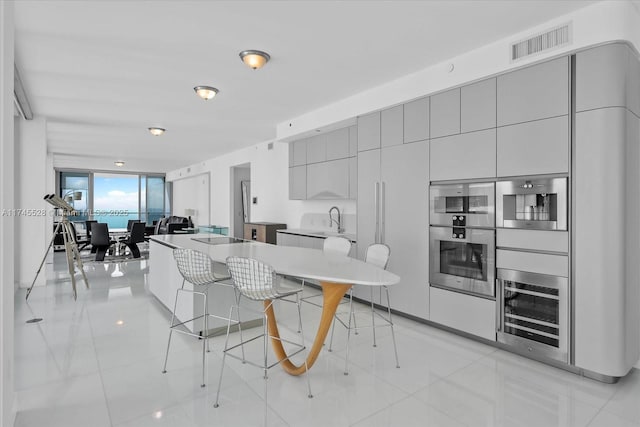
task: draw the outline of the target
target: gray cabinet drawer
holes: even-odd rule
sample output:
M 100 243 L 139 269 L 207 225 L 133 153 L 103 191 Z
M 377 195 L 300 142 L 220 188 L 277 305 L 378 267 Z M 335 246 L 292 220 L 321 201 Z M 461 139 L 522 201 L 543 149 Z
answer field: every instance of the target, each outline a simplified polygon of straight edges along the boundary
M 443 180 L 451 180 L 496 177 L 496 129 L 481 131 L 441 138 L 430 141 L 430 180 L 434 181 Z
M 334 160 L 349 157 L 349 128 L 344 128 L 326 134 L 326 160 Z
M 307 165 L 289 168 L 289 199 L 303 200 L 306 199 L 306 195 L 307 179 L 306 173 Z
M 384 147 L 388 146 L 399 145 L 403 143 L 403 106 L 401 105 L 381 111 L 381 146 Z
M 425 97 L 408 103 L 404 105 L 404 143 L 414 142 L 429 139 L 429 97 Z
M 345 199 L 349 198 L 349 158 L 307 165 L 307 199 Z
M 568 116 L 559 117 L 498 128 L 497 133 L 497 176 L 529 175 L 555 173 L 565 173 L 569 171 L 569 139 Z
M 349 127 L 349 156 L 352 157 L 357 156 L 358 150 L 358 127 L 356 126 L 353 126 Z
M 627 103 L 627 90 L 626 85 L 627 63 L 629 59 L 629 51 L 626 45 L 617 44 L 596 47 L 576 54 L 576 112 L 606 107 L 624 107 Z
M 294 141 L 289 144 L 289 151 L 290 155 L 289 160 L 289 167 L 300 166 L 306 164 L 306 156 L 307 158 L 306 149 L 307 139 L 302 139 L 300 140 Z
M 568 58 L 564 57 L 528 67 L 497 77 L 497 125 L 501 126 L 563 115 L 568 115 L 569 93 Z
M 313 163 L 322 162 L 326 160 L 326 135 L 318 135 L 308 139 L 307 144 L 307 152 L 306 163 L 309 164 Z
M 380 148 L 380 140 L 381 136 L 380 129 L 380 112 L 376 112 L 358 117 L 357 131 L 358 151 L 363 151 L 373 149 Z
M 492 128 L 496 127 L 496 78 L 487 79 L 461 88 L 461 133 Z
M 431 96 L 430 115 L 430 126 L 431 138 L 446 136 L 460 133 L 460 87 L 452 90 Z

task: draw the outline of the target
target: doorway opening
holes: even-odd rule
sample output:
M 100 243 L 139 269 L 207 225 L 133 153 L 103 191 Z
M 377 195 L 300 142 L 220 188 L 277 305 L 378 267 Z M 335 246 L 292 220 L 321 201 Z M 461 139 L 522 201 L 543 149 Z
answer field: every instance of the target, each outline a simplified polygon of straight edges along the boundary
M 246 163 L 231 167 L 231 188 L 230 195 L 231 199 L 230 203 L 231 209 L 231 234 L 237 238 L 243 238 L 244 234 L 244 224 L 250 222 L 251 208 L 251 163 Z

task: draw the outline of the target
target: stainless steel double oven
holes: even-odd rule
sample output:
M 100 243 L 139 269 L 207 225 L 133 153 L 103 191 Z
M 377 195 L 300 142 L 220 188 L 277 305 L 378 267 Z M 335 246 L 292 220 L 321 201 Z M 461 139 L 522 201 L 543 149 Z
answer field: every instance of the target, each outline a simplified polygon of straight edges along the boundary
M 430 286 L 446 288 L 462 292 L 490 298 L 495 297 L 495 192 L 494 183 L 470 183 L 435 185 L 430 186 Z

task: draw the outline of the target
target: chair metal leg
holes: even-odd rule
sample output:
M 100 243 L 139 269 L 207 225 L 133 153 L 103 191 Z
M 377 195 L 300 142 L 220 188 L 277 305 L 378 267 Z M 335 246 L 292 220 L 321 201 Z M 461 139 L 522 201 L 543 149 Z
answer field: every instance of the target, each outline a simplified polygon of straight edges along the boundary
M 350 298 L 349 303 L 349 319 L 347 329 L 347 341 L 346 345 L 345 364 L 344 375 L 348 375 L 348 367 L 349 349 L 349 345 L 352 326 L 351 325 L 353 313 L 353 303 L 352 298 Z
M 207 306 L 207 297 L 206 292 L 203 295 L 203 316 L 204 321 L 203 326 L 204 328 L 202 334 L 202 380 L 201 387 L 205 387 L 205 375 L 206 353 L 206 349 L 208 341 L 207 335 L 207 322 L 208 318 L 207 311 L 208 313 Z
M 336 317 L 334 314 L 334 318 L 332 324 L 332 328 L 331 333 L 330 342 L 328 350 L 330 352 L 332 352 L 332 347 L 333 337 L 335 329 L 336 321 Z
M 170 328 L 168 341 L 165 359 L 164 365 L 162 373 L 166 373 L 166 369 L 168 358 L 169 351 L 171 340 L 173 329 L 175 317 L 175 313 L 177 308 L 177 304 L 179 293 L 184 287 L 184 279 L 181 288 L 176 290 L 176 297 L 174 303 L 174 307 L 172 313 L 172 318 L 170 324 Z
M 371 314 L 372 322 L 373 342 L 373 347 L 377 347 L 376 339 L 375 324 L 375 311 L 373 297 L 374 297 L 373 292 L 373 287 L 371 287 L 371 302 L 370 300 L 371 306 Z
M 311 398 L 313 397 L 311 389 L 309 374 L 308 366 L 307 363 L 308 351 L 304 351 L 305 361 L 305 374 L 307 382 L 308 388 L 308 397 Z M 302 331 L 302 326 L 301 317 L 299 317 L 300 330 L 301 338 L 301 345 L 306 349 L 303 330 Z M 300 300 L 299 300 L 298 301 L 299 306 L 301 302 Z M 335 322 L 335 318 L 334 316 L 334 320 Z M 299 312 L 300 314 L 300 309 Z
M 224 348 L 223 351 L 223 355 L 218 384 L 218 387 L 216 395 L 216 400 L 214 404 L 214 408 L 219 408 L 219 398 L 222 380 L 225 364 L 227 353 L 229 337 L 231 321 L 233 310 L 233 305 L 230 309 L 227 328 Z M 243 360 L 244 358 L 244 351 L 243 353 Z
M 400 368 L 397 349 L 395 336 L 393 324 L 391 316 L 389 293 L 388 287 L 385 286 L 387 300 L 388 322 L 389 320 L 391 330 L 394 349 L 396 361 L 396 368 Z
M 234 292 L 236 300 L 237 320 L 238 329 L 240 337 L 240 342 L 242 343 L 244 342 L 243 337 L 242 326 L 241 326 L 240 303 L 240 299 L 241 295 L 240 294 L 234 286 Z M 242 362 L 244 365 L 245 361 L 245 358 L 244 345 L 241 345 L 242 358 Z M 231 308 L 230 319 L 232 313 L 233 307 Z
M 300 293 L 297 293 L 296 296 L 296 303 L 299 317 L 298 330 L 297 332 L 300 333 L 302 332 L 301 310 L 300 297 Z

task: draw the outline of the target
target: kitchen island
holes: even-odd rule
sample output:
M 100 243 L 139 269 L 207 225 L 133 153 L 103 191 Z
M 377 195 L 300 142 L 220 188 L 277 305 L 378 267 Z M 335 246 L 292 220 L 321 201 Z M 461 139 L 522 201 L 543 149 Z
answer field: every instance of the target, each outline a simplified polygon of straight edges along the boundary
M 170 280 L 169 276 L 160 273 L 172 265 L 175 269 L 175 262 L 167 259 L 173 249 L 178 247 L 195 249 L 207 253 L 214 262 L 224 264 L 228 256 L 236 256 L 254 258 L 271 265 L 278 274 L 320 281 L 323 292 L 323 308 L 313 345 L 307 359 L 307 367 L 311 367 L 319 354 L 339 303 L 346 292 L 355 284 L 367 286 L 393 285 L 401 281 L 397 275 L 375 266 L 353 258 L 331 254 L 325 254 L 322 250 L 279 246 L 209 234 L 207 235 L 167 235 L 153 236 L 151 240 L 150 257 L 151 266 L 149 290 L 168 306 L 172 306 L 165 302 L 169 295 L 175 295 L 175 291 L 182 281 Z M 281 364 L 286 371 L 293 375 L 299 375 L 305 371 L 305 365 L 295 366 L 288 359 Z M 269 327 L 271 335 L 278 336 L 274 312 L 269 312 Z M 277 357 L 281 359 L 285 352 L 280 341 L 271 340 Z M 228 307 L 233 303 L 232 291 L 228 298 L 212 298 L 217 304 Z M 176 315 L 179 319 L 191 317 L 180 317 L 190 314 L 179 311 L 188 307 L 180 307 L 176 308 Z M 151 274 L 155 269 L 158 264 L 158 274 Z M 215 310 L 221 310 L 219 305 Z

